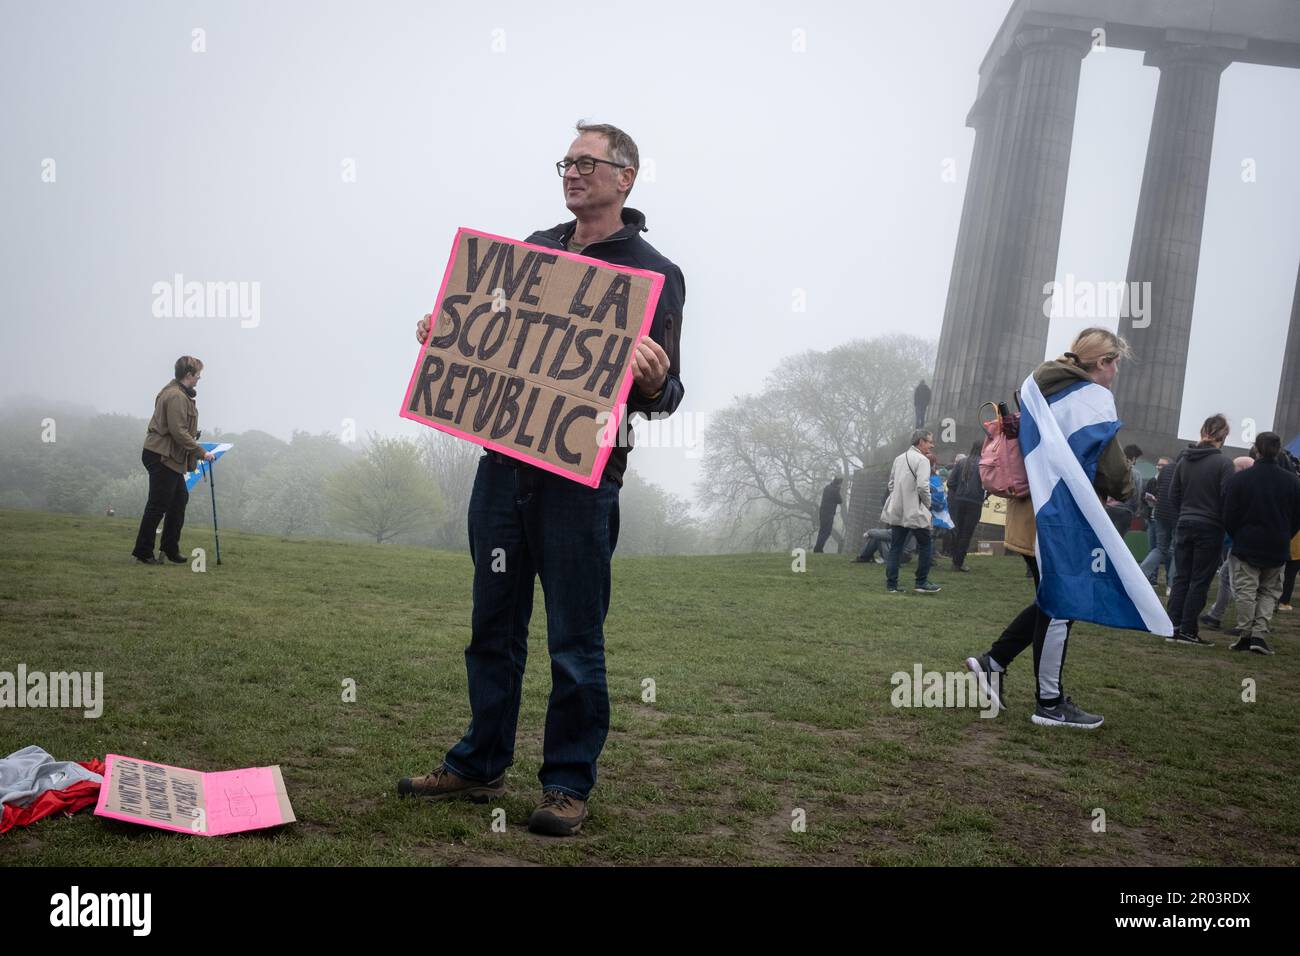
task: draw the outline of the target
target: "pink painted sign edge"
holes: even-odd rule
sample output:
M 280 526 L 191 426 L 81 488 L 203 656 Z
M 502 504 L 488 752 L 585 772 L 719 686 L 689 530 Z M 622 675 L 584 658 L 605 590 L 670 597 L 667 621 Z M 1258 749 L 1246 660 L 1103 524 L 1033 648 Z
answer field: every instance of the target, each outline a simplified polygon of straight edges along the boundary
M 279 801 L 273 799 L 276 792 L 274 767 L 256 767 L 203 773 L 203 780 L 209 836 L 225 835 L 277 826 L 286 822 L 280 811 Z M 257 813 L 247 820 L 254 821 L 246 825 L 242 825 L 227 813 L 215 814 L 212 809 L 215 797 L 223 796 L 224 779 L 239 774 L 251 774 L 253 779 L 246 787 L 252 796 L 264 798 L 256 803 Z M 264 812 L 262 807 L 270 807 L 270 813 Z
M 202 778 L 206 805 L 210 778 L 217 774 L 197 771 L 126 755 L 108 754 L 105 758 L 105 769 L 98 799 L 94 811 L 94 815 L 144 825 L 152 828 L 201 836 L 224 835 L 244 830 L 224 830 L 219 833 L 210 831 L 206 833 L 186 827 L 180 827 L 118 812 L 105 810 L 110 790 L 109 786 L 114 764 L 117 759 L 129 760 L 199 775 Z M 284 822 L 282 818 L 273 823 L 269 823 L 246 829 L 262 829 L 266 827 L 278 825 Z M 242 770 L 256 770 L 269 772 L 271 768 L 238 768 Z M 277 816 L 279 808 L 277 802 L 276 807 Z
M 593 488 L 598 487 L 602 479 L 605 465 L 613 449 L 613 438 L 617 432 L 633 382 L 632 363 L 628 366 L 590 476 L 584 475 L 552 464 L 439 422 L 432 421 L 408 410 L 410 394 L 423 362 L 425 344 L 422 344 L 405 392 L 399 417 L 412 420 Z M 469 234 L 491 240 L 502 241 L 527 248 L 560 255 L 571 260 L 588 263 L 629 274 L 647 277 L 652 282 L 646 308 L 636 340 L 648 334 L 665 280 L 664 275 L 653 271 L 619 266 L 591 257 L 529 243 L 462 226 L 456 231 L 435 306 L 431 311 L 435 325 L 440 305 L 444 299 L 452 267 L 462 234 Z

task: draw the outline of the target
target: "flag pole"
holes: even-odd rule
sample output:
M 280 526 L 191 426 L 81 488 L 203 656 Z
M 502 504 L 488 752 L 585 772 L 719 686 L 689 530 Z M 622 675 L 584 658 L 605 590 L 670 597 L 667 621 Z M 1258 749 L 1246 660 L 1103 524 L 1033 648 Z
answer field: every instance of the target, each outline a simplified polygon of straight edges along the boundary
M 217 565 L 221 564 L 220 548 L 216 506 L 215 501 L 215 470 L 214 468 L 215 460 L 204 463 L 209 483 L 212 503 L 213 523 Z

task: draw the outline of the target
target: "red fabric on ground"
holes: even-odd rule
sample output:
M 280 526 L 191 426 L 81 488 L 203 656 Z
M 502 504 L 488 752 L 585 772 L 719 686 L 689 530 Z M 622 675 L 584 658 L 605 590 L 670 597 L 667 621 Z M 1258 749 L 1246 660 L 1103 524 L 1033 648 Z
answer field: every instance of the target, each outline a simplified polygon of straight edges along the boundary
M 0 817 L 0 835 L 17 826 L 27 826 L 36 821 L 59 812 L 71 814 L 97 802 L 101 784 L 90 781 L 78 781 L 61 790 L 48 790 L 40 794 L 32 803 L 25 807 L 17 807 L 6 804 Z M 104 761 L 93 759 L 89 761 L 77 761 L 83 768 L 103 776 L 105 769 Z

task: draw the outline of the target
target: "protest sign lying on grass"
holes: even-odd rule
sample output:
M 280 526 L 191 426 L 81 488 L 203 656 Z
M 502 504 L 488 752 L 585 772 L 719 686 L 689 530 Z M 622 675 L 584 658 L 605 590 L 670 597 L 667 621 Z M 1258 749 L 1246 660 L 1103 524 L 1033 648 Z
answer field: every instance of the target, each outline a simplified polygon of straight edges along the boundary
M 204 773 L 115 754 L 108 754 L 95 815 L 173 831 L 215 836 L 265 828 L 295 821 L 279 766 Z

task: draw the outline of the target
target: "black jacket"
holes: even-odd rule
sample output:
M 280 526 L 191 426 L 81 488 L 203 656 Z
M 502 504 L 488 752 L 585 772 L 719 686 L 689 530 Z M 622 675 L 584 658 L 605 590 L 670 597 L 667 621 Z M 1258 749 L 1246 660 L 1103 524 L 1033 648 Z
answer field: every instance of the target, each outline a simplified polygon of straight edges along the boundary
M 841 485 L 831 481 L 823 490 L 819 511 L 819 515 L 824 519 L 833 517 L 837 508 L 842 502 L 842 497 L 840 491 Z
M 1223 498 L 1225 485 L 1234 472 L 1233 463 L 1216 446 L 1198 444 L 1187 447 L 1179 456 L 1171 484 L 1169 499 L 1179 523 L 1190 521 L 1207 524 L 1223 530 Z
M 1178 514 L 1171 497 L 1171 487 L 1177 463 L 1171 462 L 1161 469 L 1155 479 L 1155 485 L 1154 494 L 1157 500 L 1153 510 L 1153 515 L 1155 519 L 1172 525 L 1176 523 Z
M 1290 556 L 1290 541 L 1300 530 L 1300 478 L 1288 472 L 1276 462 L 1259 460 L 1252 466 L 1232 476 L 1227 483 L 1224 516 L 1225 529 L 1232 538 L 1232 555 L 1256 567 L 1274 567 L 1284 565 Z
M 968 456 L 949 477 L 949 497 L 951 501 L 982 503 L 986 496 L 979 470 L 979 456 Z
M 673 413 L 682 401 L 684 389 L 680 376 L 680 335 L 685 293 L 683 272 L 639 235 L 647 230 L 644 213 L 626 206 L 622 211 L 623 228 L 609 237 L 589 244 L 580 251 L 582 255 L 610 263 L 658 272 L 666 276 L 649 333 L 650 337 L 665 350 L 671 364 L 662 393 L 656 401 L 647 402 L 634 385 L 628 395 L 628 414 L 638 412 L 663 418 Z M 577 219 L 534 233 L 525 241 L 538 245 L 568 251 L 568 243 L 577 228 Z M 629 427 L 626 431 L 627 445 L 614 445 L 603 473 L 621 485 L 634 435 Z

